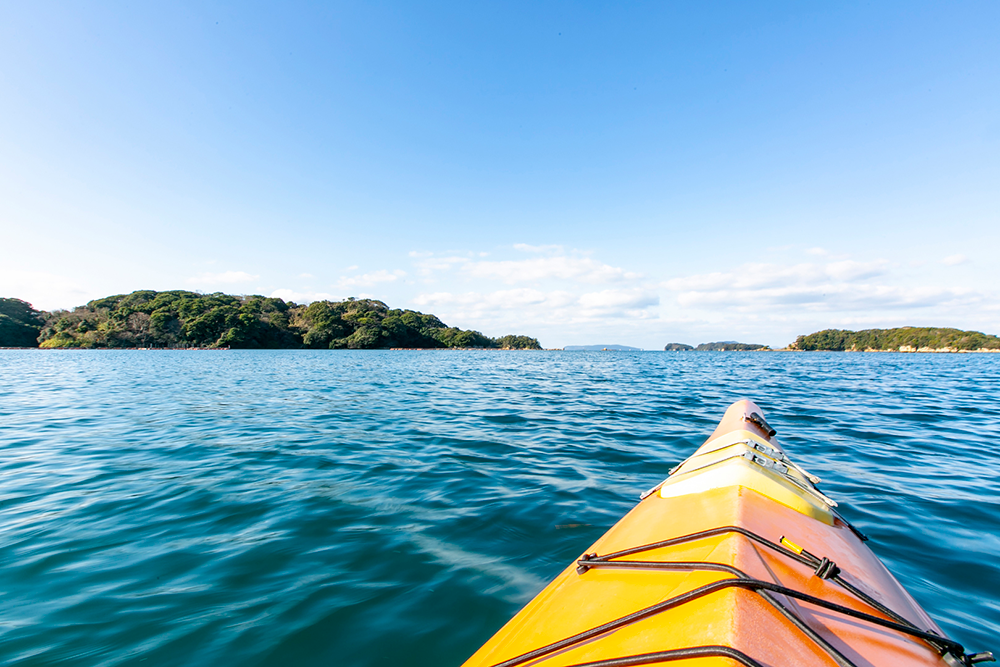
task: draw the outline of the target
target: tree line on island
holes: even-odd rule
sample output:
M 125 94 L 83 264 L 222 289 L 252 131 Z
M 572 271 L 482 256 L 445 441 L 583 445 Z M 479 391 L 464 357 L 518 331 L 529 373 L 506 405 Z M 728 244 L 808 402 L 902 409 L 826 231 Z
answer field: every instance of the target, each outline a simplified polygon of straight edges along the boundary
M 695 346 L 679 343 L 671 343 L 665 346 L 665 351 L 751 351 L 770 350 L 771 348 L 766 345 L 742 343 L 731 341 L 721 341 L 719 342 L 703 343 Z
M 806 335 L 801 335 L 785 349 L 796 351 L 898 351 L 902 352 L 937 351 L 947 352 L 1000 350 L 1000 337 L 975 331 L 965 331 L 952 328 L 900 327 L 889 329 L 871 329 L 859 331 L 828 329 Z M 764 345 L 740 343 L 733 341 L 724 341 L 693 346 L 680 343 L 671 343 L 665 346 L 665 351 L 770 351 L 771 347 Z
M 797 337 L 796 341 L 790 345 L 788 349 L 808 351 L 965 351 L 1000 350 L 1000 337 L 975 331 L 965 331 L 952 328 L 902 327 L 890 329 L 872 329 L 856 331 L 829 329 Z
M 304 305 L 273 297 L 148 290 L 97 299 L 72 310 L 40 311 L 17 298 L 0 298 L 0 347 L 85 348 L 249 348 L 282 349 L 296 348 L 341 349 L 438 348 L 541 349 L 537 339 L 516 334 L 492 338 L 475 331 L 449 327 L 434 315 L 410 310 L 390 309 L 385 303 L 372 299 L 348 299 L 344 301 L 319 301 Z M 800 351 L 1000 351 L 1000 336 L 951 328 L 903 327 L 857 331 L 828 329 L 799 337 L 785 349 Z M 722 341 L 694 346 L 680 343 L 666 344 L 666 351 L 771 351 L 767 345 Z
M 72 310 L 39 311 L 23 300 L 0 297 L 0 347 L 83 348 L 157 348 L 336 349 L 437 348 L 542 349 L 537 339 L 514 334 L 492 339 L 479 332 L 446 326 L 437 316 L 410 310 L 392 309 L 379 300 L 350 298 L 344 301 L 318 301 L 303 305 L 273 297 L 145 290 L 93 300 Z

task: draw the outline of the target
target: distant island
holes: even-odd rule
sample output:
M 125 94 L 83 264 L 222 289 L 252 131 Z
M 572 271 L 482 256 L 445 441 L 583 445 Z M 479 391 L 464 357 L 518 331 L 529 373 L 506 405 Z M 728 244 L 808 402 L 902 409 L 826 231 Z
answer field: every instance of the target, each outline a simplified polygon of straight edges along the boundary
M 145 290 L 93 300 L 70 311 L 40 312 L 21 299 L 0 298 L 0 347 L 83 348 L 154 348 L 341 349 L 436 348 L 541 349 L 537 339 L 515 334 L 492 339 L 477 331 L 448 327 L 436 316 L 411 310 L 391 309 L 379 300 L 351 298 L 341 302 L 317 301 L 305 306 L 273 297 Z
M 719 342 L 703 343 L 694 347 L 690 345 L 679 343 L 671 343 L 665 346 L 664 351 L 771 351 L 770 347 L 766 345 L 742 343 L 734 341 L 721 341 Z
M 952 352 L 1000 352 L 1000 337 L 975 331 L 967 331 L 951 328 L 907 327 L 888 329 L 870 329 L 859 331 L 828 329 L 797 337 L 796 341 L 783 349 L 790 351 L 839 351 L 924 353 L 929 352 L 947 353 Z M 739 343 L 732 340 L 710 343 L 703 343 L 696 346 L 680 343 L 669 343 L 664 347 L 664 351 L 775 351 L 766 345 Z
M 889 329 L 872 329 L 856 331 L 829 329 L 798 337 L 787 349 L 793 350 L 812 351 L 872 351 L 919 352 L 1000 352 L 1000 337 L 975 331 L 966 331 L 950 328 L 902 327 Z
M 356 349 L 422 348 L 542 349 L 536 338 L 510 334 L 495 339 L 476 331 L 449 327 L 434 315 L 410 310 L 392 309 L 379 300 L 350 298 L 343 301 L 319 301 L 306 305 L 258 295 L 201 294 L 193 292 L 144 290 L 97 299 L 71 310 L 39 311 L 21 299 L 0 297 L 0 347 L 83 348 L 163 348 Z M 944 352 L 1000 352 L 1000 336 L 950 328 L 902 327 L 856 331 L 828 329 L 800 336 L 785 349 L 792 351 Z M 768 345 L 721 341 L 695 345 L 667 343 L 665 351 L 772 351 Z M 642 351 L 635 347 L 617 344 L 565 346 L 565 351 Z
M 734 341 L 719 341 L 721 342 L 702 343 L 695 347 L 695 351 L 751 351 L 770 350 L 770 347 L 766 345 L 746 343 L 741 343 Z

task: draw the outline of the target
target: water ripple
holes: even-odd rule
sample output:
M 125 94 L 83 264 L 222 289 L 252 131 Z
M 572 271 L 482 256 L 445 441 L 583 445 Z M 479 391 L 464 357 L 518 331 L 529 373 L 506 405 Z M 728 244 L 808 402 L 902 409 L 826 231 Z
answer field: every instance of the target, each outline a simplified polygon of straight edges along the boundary
M 991 355 L 513 353 L 0 351 L 0 661 L 25 665 L 400 664 L 436 666 L 460 663 L 570 561 L 632 506 L 638 492 L 653 485 L 704 440 L 730 402 L 747 396 L 759 401 L 796 459 L 819 476 L 850 519 L 871 536 L 873 549 L 951 635 L 973 647 L 1000 648 L 1000 449 L 1000 357 Z

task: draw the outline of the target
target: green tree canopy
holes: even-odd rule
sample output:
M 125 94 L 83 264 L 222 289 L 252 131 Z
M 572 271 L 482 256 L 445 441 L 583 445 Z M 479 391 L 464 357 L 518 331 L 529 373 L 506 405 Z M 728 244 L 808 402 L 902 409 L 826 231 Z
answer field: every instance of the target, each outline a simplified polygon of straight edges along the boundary
M 830 329 L 799 336 L 790 347 L 794 349 L 812 351 L 862 351 L 866 350 L 897 351 L 902 348 L 916 350 L 923 349 L 969 350 L 992 349 L 1000 349 L 1000 338 L 974 331 L 965 331 L 952 328 L 934 328 L 903 327 L 891 329 L 872 329 L 857 331 Z
M 463 347 L 480 348 L 541 349 L 536 339 L 511 335 L 493 339 L 478 332 L 449 327 L 434 315 L 409 310 L 393 309 L 375 299 L 348 299 L 344 301 L 321 301 L 300 305 L 259 295 L 237 296 L 220 293 L 206 294 L 184 291 L 140 291 L 94 300 L 73 310 L 38 314 L 34 336 L 45 347 L 108 348 L 163 347 L 301 348 L 338 349 L 432 348 Z
M 508 334 L 499 338 L 495 341 L 498 347 L 502 349 L 511 349 L 538 350 L 542 349 L 537 339 L 526 336 Z
M 38 337 L 44 323 L 43 313 L 34 309 L 30 303 L 14 298 L 0 298 L 0 347 L 34 347 L 38 345 Z

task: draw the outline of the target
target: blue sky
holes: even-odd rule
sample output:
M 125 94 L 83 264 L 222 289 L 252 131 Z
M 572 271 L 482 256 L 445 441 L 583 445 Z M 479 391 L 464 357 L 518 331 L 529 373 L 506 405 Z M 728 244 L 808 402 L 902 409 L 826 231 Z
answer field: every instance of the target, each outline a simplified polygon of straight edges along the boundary
M 545 346 L 618 342 L 648 348 L 725 339 L 783 345 L 799 334 L 829 327 L 950 326 L 1000 333 L 1000 50 L 998 3 L 295 3 L 6 3 L 0 23 L 0 296 L 17 296 L 46 309 L 73 307 L 97 297 L 140 289 L 183 289 L 276 295 L 300 301 L 363 295 L 438 315 L 447 323 L 497 336 L 510 332 L 537 335 Z

